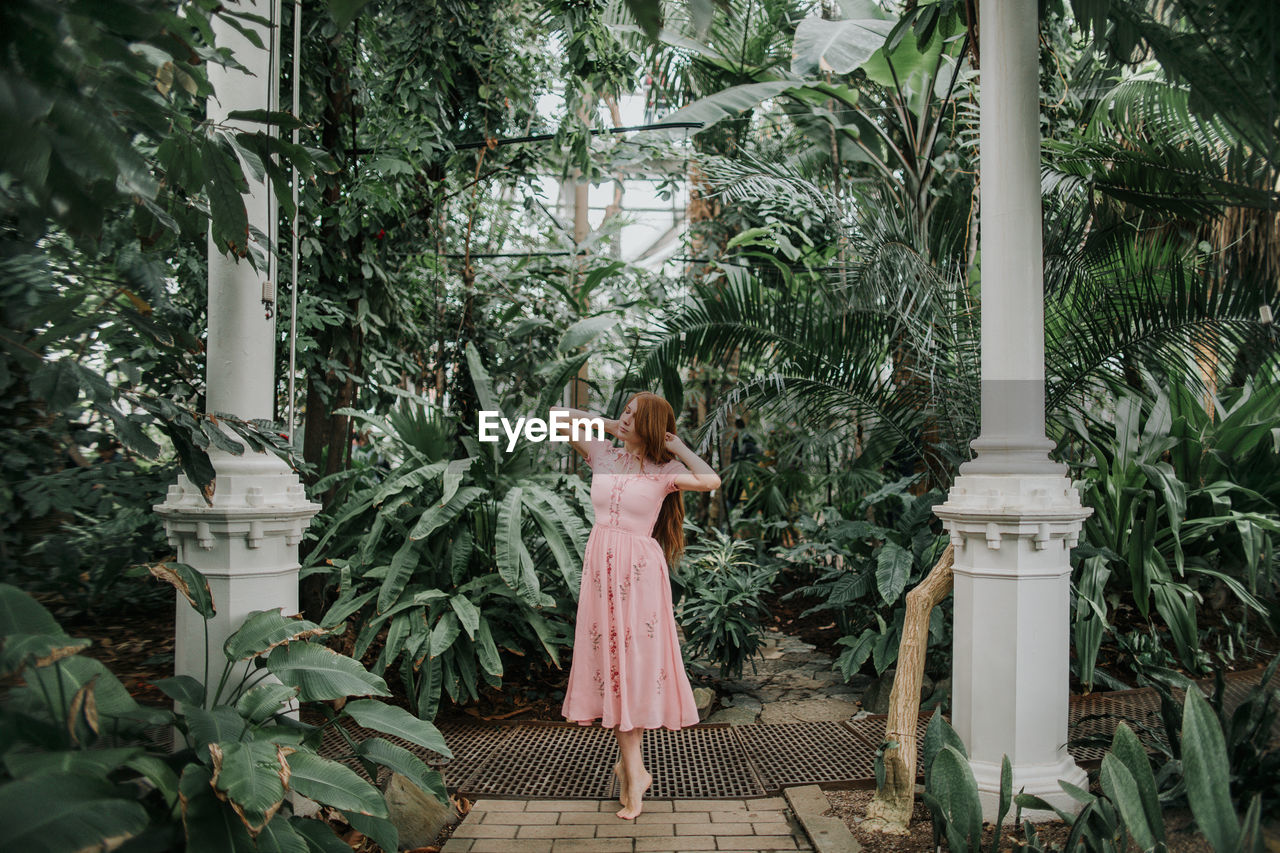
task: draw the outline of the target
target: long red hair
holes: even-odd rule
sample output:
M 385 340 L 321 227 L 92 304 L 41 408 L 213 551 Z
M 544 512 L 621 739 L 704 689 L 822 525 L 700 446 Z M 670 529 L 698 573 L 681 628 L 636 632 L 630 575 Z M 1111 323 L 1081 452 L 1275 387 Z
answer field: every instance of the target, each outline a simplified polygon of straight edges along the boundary
M 676 428 L 675 414 L 671 405 L 663 398 L 650 392 L 638 392 L 628 399 L 623 410 L 635 400 L 636 406 L 633 422 L 636 436 L 642 445 L 645 458 L 659 465 L 663 465 L 675 457 L 665 446 L 665 437 L 668 432 L 674 433 Z M 680 489 L 666 495 L 651 534 L 661 545 L 668 567 L 673 567 L 682 554 L 685 546 L 683 527 L 685 511 Z

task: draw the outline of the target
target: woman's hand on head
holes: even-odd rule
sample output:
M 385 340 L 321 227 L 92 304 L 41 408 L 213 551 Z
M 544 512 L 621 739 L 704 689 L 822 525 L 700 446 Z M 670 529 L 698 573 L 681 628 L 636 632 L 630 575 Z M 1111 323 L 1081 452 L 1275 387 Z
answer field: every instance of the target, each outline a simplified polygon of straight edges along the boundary
M 674 432 L 665 432 L 664 445 L 667 450 L 673 453 L 677 453 L 681 448 L 685 447 L 684 442 Z

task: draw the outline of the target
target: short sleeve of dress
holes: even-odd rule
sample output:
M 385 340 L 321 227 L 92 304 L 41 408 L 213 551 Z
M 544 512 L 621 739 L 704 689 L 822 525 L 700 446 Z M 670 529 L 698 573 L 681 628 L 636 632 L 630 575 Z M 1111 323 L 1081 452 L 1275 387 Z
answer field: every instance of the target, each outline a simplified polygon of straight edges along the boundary
M 663 476 L 665 483 L 665 493 L 668 494 L 678 489 L 675 480 L 681 475 L 691 473 L 687 467 L 680 461 L 673 459 L 667 463 L 663 471 Z
M 607 440 L 593 439 L 579 441 L 580 444 L 584 445 L 587 451 L 587 455 L 586 459 L 588 466 L 594 470 L 598 465 L 601 459 L 612 450 L 613 444 Z

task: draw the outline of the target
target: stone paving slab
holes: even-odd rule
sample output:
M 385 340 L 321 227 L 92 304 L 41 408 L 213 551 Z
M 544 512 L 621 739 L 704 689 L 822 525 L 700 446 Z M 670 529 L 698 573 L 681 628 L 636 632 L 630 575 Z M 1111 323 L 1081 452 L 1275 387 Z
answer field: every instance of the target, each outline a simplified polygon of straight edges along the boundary
M 592 853 L 691 853 L 695 851 L 811 851 L 815 850 L 783 797 L 725 800 L 646 800 L 645 810 L 634 822 L 615 817 L 620 805 L 614 800 L 550 800 L 532 801 L 477 799 L 442 849 L 442 853 L 570 853 L 577 850 Z

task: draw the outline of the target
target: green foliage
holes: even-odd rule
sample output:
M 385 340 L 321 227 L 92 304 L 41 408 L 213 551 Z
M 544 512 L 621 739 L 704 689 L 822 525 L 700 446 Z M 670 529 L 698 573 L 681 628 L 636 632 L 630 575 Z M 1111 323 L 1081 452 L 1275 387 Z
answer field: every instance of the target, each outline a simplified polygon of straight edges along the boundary
M 1197 604 L 1214 586 L 1233 596 L 1247 609 L 1266 617 L 1269 611 L 1257 596 L 1273 590 L 1277 501 L 1272 473 L 1280 469 L 1280 460 L 1272 436 L 1275 407 L 1280 403 L 1280 386 L 1264 381 L 1225 392 L 1225 404 L 1213 401 L 1219 416 L 1210 417 L 1197 393 L 1176 378 L 1165 387 L 1151 383 L 1146 395 L 1120 391 L 1110 424 L 1097 417 L 1073 416 L 1070 440 L 1080 442 L 1090 457 L 1081 468 L 1083 502 L 1095 510 L 1084 526 L 1082 545 L 1072 554 L 1076 565 L 1075 647 L 1078 675 L 1086 685 L 1092 683 L 1099 646 L 1109 629 L 1108 614 L 1116 587 L 1144 620 L 1155 614 L 1168 632 L 1182 666 L 1197 672 L 1209 663 L 1198 629 Z
M 687 640 L 685 652 L 689 657 L 702 657 L 719 666 L 721 677 L 740 678 L 745 663 L 757 654 L 763 642 L 764 624 L 769 614 L 761 598 L 771 590 L 777 572 L 776 567 L 761 565 L 746 553 L 752 546 L 748 540 L 732 538 L 719 529 L 711 529 L 689 546 L 681 563 L 678 581 L 685 592 L 677 615 Z
M 314 528 L 322 532 L 303 574 L 325 574 L 334 586 L 337 598 L 322 621 L 329 628 L 349 621 L 355 634 L 354 657 L 361 658 L 381 639 L 374 672 L 398 671 L 404 690 L 420 717 L 433 718 L 443 691 L 456 702 L 477 698 L 479 685 L 501 686 L 505 668 L 501 650 L 559 666 L 559 651 L 572 643 L 570 616 L 559 602 L 576 600 L 587 531 L 582 508 L 591 506 L 585 486 L 577 477 L 534 471 L 533 446 L 520 444 L 514 452 L 460 433 L 458 421 L 427 400 L 408 398 L 384 420 L 351 410 L 383 434 L 388 471 L 366 480 L 348 474 L 332 508 Z M 476 394 L 486 407 L 501 410 L 501 403 L 475 350 L 471 348 Z M 459 448 L 468 455 L 453 458 Z
M 855 502 L 848 513 L 854 520 L 848 520 L 832 506 L 824 509 L 816 518 L 802 518 L 798 526 L 803 541 L 793 547 L 777 549 L 775 555 L 789 565 L 814 566 L 818 578 L 783 595 L 784 601 L 797 596 L 814 596 L 824 600 L 801 614 L 831 611 L 844 634 L 836 643 L 844 648 L 835 664 L 847 681 L 870 659 L 878 675 L 895 664 L 906 610 L 906 591 L 925 578 L 946 546 L 946 537 L 936 531 L 931 509 L 944 498 L 937 489 L 917 497 L 906 490 L 919 478 L 912 475 L 883 486 Z M 931 613 L 928 642 L 930 650 L 944 651 L 951 638 L 945 608 L 938 607 Z
M 116 838 L 145 849 L 175 849 L 241 851 L 325 848 L 337 839 L 326 825 L 291 815 L 286 796 L 291 791 L 372 823 L 370 834 L 395 849 L 395 833 L 380 792 L 348 767 L 317 754 L 322 736 L 331 726 L 341 732 L 372 778 L 380 765 L 400 773 L 444 802 L 447 797 L 440 774 L 411 753 L 379 737 L 355 743 L 342 725 L 348 718 L 359 725 L 451 755 L 439 731 L 430 723 L 371 698 L 348 703 L 340 714 L 319 705 L 327 720 L 320 727 L 300 723 L 289 713 L 297 704 L 357 695 L 388 695 L 384 681 L 355 662 L 311 641 L 322 629 L 304 620 L 286 618 L 278 610 L 251 613 L 225 644 L 226 665 L 214 691 L 189 676 L 166 679 L 157 686 L 180 704 L 176 711 L 140 707 L 105 666 L 76 654 L 86 643 L 70 639 L 42 606 L 15 587 L 0 584 L 0 622 L 4 674 L 20 674 L 26 684 L 8 689 L 0 718 L 7 735 L 0 749 L 0 806 L 6 818 L 0 836 L 6 848 L 55 851 L 78 851 Z M 189 566 L 172 566 L 159 574 L 182 590 L 205 585 Z M 176 752 L 148 742 L 145 730 L 158 725 L 174 726 L 180 739 Z
M 1143 850 L 1164 849 L 1166 837 L 1162 810 L 1169 804 L 1159 790 L 1159 780 L 1168 780 L 1170 766 L 1183 775 L 1183 791 L 1198 826 L 1216 851 L 1261 851 L 1264 847 L 1261 833 L 1262 795 L 1251 795 L 1244 816 L 1238 814 L 1232 798 L 1245 802 L 1232 788 L 1223 722 L 1195 685 L 1188 682 L 1179 729 L 1170 733 L 1182 756 L 1154 772 L 1143 743 L 1126 723 L 1119 722 L 1098 773 L 1099 794 L 1092 794 L 1061 780 L 1063 790 L 1082 805 L 1077 815 L 1026 793 L 1013 794 L 1008 758 L 1003 759 L 999 825 L 1012 798 L 1018 809 L 1014 824 L 1021 823 L 1024 836 L 1021 849 L 1036 851 L 1126 851 L 1130 838 Z M 926 734 L 924 751 L 925 799 L 933 815 L 935 839 L 946 839 L 950 851 L 979 851 L 982 825 L 977 786 L 958 737 L 940 715 L 935 715 Z M 1072 829 L 1061 848 L 1040 841 L 1030 822 L 1021 820 L 1023 808 L 1055 813 Z M 997 831 L 991 850 L 995 850 L 1001 834 Z

